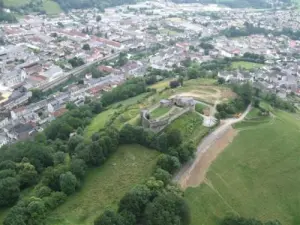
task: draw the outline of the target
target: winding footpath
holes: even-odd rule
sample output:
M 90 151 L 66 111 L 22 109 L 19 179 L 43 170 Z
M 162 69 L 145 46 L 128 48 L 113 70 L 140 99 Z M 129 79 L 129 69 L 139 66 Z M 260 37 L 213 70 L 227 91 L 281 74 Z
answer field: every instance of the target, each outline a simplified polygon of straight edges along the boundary
M 245 118 L 250 111 L 252 107 L 253 106 L 249 105 L 243 114 L 238 118 L 233 118 L 227 119 L 222 121 L 222 125 L 221 125 L 215 129 L 212 133 L 208 134 L 200 143 L 197 148 L 195 158 L 182 167 L 180 171 L 177 173 L 173 179 L 173 181 L 178 183 L 182 183 L 181 181 L 188 178 L 201 158 L 204 152 L 205 152 L 219 139 L 230 129 L 233 124 L 240 122 Z

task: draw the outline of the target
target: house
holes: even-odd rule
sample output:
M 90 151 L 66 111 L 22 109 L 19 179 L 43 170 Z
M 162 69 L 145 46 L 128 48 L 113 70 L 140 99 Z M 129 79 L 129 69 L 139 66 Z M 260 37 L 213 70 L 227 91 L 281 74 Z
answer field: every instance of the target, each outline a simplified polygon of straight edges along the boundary
M 0 148 L 4 145 L 8 143 L 9 141 L 8 137 L 4 134 L 6 133 L 0 133 Z
M 115 69 L 109 66 L 102 65 L 98 67 L 98 70 L 102 72 L 109 73 L 111 73 L 115 71 Z
M 163 107 L 168 107 L 173 105 L 173 102 L 169 100 L 165 99 L 161 99 L 163 100 L 160 100 L 160 106 Z
M 21 84 L 27 77 L 27 73 L 22 69 L 15 69 L 15 70 L 5 73 L 1 78 L 2 81 L 4 86 L 11 87 L 17 86 Z
M 35 128 L 35 126 L 31 123 L 18 123 L 7 129 L 5 128 L 4 130 L 7 136 L 11 138 L 11 139 L 18 140 L 24 140 L 32 136 L 36 133 Z
M 49 69 L 41 73 L 41 76 L 45 77 L 50 82 L 58 78 L 63 75 L 63 71 L 59 66 L 53 65 L 49 68 Z

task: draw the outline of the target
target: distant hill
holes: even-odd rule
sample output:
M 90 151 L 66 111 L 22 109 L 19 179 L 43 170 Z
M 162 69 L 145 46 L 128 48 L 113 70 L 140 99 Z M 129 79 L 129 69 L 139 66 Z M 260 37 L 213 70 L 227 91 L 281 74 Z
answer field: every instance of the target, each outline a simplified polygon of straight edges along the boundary
M 100 9 L 104 9 L 104 8 L 116 6 L 126 4 L 132 4 L 136 2 L 136 0 L 55 0 L 61 7 L 64 11 L 67 11 L 71 9 L 76 9 L 87 8 L 96 7 Z
M 20 14 L 38 13 L 47 14 L 57 14 L 63 11 L 68 11 L 72 9 L 79 9 L 90 8 L 95 7 L 101 9 L 99 10 L 104 10 L 104 8 L 111 7 L 124 4 L 132 4 L 136 2 L 136 0 L 0 0 L 0 8 L 2 4 L 2 6 Z
M 254 8 L 268 8 L 272 7 L 271 1 L 265 0 L 172 0 L 173 2 L 178 3 L 193 3 L 212 4 L 220 4 L 228 7 L 235 8 L 245 8 L 249 7 Z M 282 0 L 278 2 L 290 4 L 292 2 L 289 0 Z

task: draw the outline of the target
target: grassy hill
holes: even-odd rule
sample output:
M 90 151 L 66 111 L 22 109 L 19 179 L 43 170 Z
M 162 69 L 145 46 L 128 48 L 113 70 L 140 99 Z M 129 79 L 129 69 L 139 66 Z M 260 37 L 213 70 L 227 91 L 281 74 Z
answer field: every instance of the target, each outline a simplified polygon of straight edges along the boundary
M 39 2 L 35 0 L 3 0 L 3 3 L 5 7 L 16 9 L 20 9 L 24 10 L 24 13 L 32 11 L 37 12 L 41 11 L 45 11 L 48 15 L 53 15 L 58 14 L 62 12 L 62 10 L 59 4 L 53 0 L 44 0 L 40 2 Z M 28 6 L 30 3 L 34 3 L 36 5 L 35 8 L 31 8 Z
M 299 137 L 300 127 L 300 116 L 295 114 L 291 114 L 284 112 L 276 112 L 275 117 L 267 122 L 259 123 L 251 123 L 251 114 L 247 121 L 237 125 L 241 130 L 231 145 L 228 146 L 212 165 L 209 169 L 204 183 L 198 187 L 194 188 L 190 188 L 186 190 L 185 197 L 191 207 L 192 215 L 192 225 L 217 225 L 220 219 L 229 214 L 234 214 L 246 217 L 254 217 L 263 220 L 271 220 L 278 219 L 282 224 L 289 225 L 296 225 L 300 224 L 300 216 L 299 212 L 300 204 L 299 186 L 300 180 L 300 141 Z
M 62 205 L 55 210 L 48 219 L 48 224 L 54 225 L 92 225 L 95 218 L 103 212 L 107 208 L 116 208 L 117 204 L 124 194 L 128 191 L 135 185 L 143 182 L 143 180 L 149 177 L 156 162 L 159 153 L 153 150 L 137 145 L 126 145 L 120 147 L 117 152 L 113 154 L 109 160 L 102 166 L 98 168 L 91 169 L 84 181 L 82 188 L 71 197 Z

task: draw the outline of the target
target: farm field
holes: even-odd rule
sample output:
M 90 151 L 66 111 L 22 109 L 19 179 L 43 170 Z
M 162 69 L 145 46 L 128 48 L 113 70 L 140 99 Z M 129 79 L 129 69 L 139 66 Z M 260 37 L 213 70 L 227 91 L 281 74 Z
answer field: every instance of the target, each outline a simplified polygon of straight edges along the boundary
M 179 129 L 184 140 L 185 139 L 193 141 L 194 141 L 197 145 L 204 135 L 208 132 L 209 128 L 203 127 L 202 122 L 203 120 L 201 116 L 194 112 L 190 112 L 181 116 L 175 120 L 169 125 L 167 126 L 166 131 L 174 129 Z
M 127 191 L 129 191 L 133 186 L 142 182 L 149 177 L 160 153 L 156 151 L 137 145 L 125 145 L 118 148 L 118 151 L 112 155 L 104 165 L 98 168 L 91 169 L 83 183 L 82 188 L 71 197 L 67 199 L 67 201 L 53 212 L 48 219 L 48 225 L 92 225 L 95 218 L 99 215 L 107 208 L 116 208 L 119 201 Z
M 241 68 L 250 70 L 251 69 L 259 68 L 264 66 L 264 64 L 249 62 L 243 61 L 240 61 L 236 62 L 232 62 L 231 67 L 233 69 L 237 69 L 241 67 Z
M 299 137 L 300 125 L 299 115 L 278 111 L 274 112 L 275 118 L 271 117 L 269 123 L 260 123 L 248 125 L 249 122 L 243 122 L 237 127 L 243 127 L 233 141 L 213 163 L 209 169 L 204 182 L 200 186 L 193 188 L 188 188 L 185 193 L 185 197 L 191 207 L 192 217 L 192 225 L 197 225 L 201 224 L 210 225 L 217 225 L 222 218 L 229 214 L 233 214 L 245 217 L 253 217 L 262 220 L 273 220 L 278 219 L 282 224 L 289 225 L 295 225 L 300 224 L 299 208 L 300 204 L 299 186 L 300 180 L 300 161 L 298 160 L 300 156 L 300 141 Z M 252 117 L 250 113 L 250 122 Z

